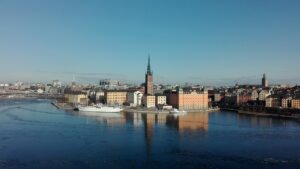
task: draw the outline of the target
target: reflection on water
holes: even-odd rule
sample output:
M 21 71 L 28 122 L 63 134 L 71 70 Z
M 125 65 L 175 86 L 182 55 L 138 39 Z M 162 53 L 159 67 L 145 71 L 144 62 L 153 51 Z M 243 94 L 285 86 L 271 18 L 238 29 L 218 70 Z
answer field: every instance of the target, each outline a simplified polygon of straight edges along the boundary
M 173 128 L 177 130 L 181 133 L 186 131 L 191 132 L 200 132 L 198 131 L 207 132 L 208 130 L 208 125 L 209 113 L 205 112 L 193 113 L 189 113 L 185 115 L 181 116 L 176 116 L 168 114 L 156 114 L 148 113 L 150 114 L 132 113 L 128 112 L 118 113 L 109 113 L 87 112 L 73 112 L 73 115 L 84 116 L 88 118 L 93 119 L 100 122 L 104 122 L 107 124 L 112 126 L 117 125 L 126 125 L 126 123 L 132 124 L 136 127 L 144 126 L 146 133 L 151 133 L 154 125 L 159 125 L 163 126 L 166 125 Z
M 299 168 L 300 164 L 300 124 L 295 121 L 237 114 L 232 112 L 192 113 L 182 116 L 174 116 L 166 114 L 113 113 L 77 112 L 67 112 L 57 109 L 50 105 L 49 101 L 21 100 L 17 101 L 0 101 L 0 168 L 17 169 L 22 168 L 26 169 L 35 168 L 129 168 L 198 168 L 268 168 Z
M 91 118 L 99 122 L 104 123 L 109 126 L 124 125 L 126 124 L 126 120 L 122 114 L 118 113 L 111 113 L 93 112 L 83 112 L 79 111 L 81 112 L 74 112 L 73 111 L 74 115 L 83 116 L 87 117 L 87 119 L 91 119 Z
M 286 123 L 290 121 L 291 120 L 277 118 L 263 117 L 259 116 L 255 116 L 242 114 L 238 114 L 237 117 L 237 123 L 242 126 L 242 125 L 246 125 L 249 127 L 255 128 L 259 127 L 264 128 L 283 127 L 286 127 L 288 123 Z
M 180 133 L 188 131 L 191 132 L 200 132 L 198 131 L 207 132 L 208 130 L 208 124 L 209 114 L 206 112 L 200 112 L 198 113 L 188 113 L 187 115 L 181 116 L 168 116 L 167 121 L 167 125 L 169 125 L 175 127 Z

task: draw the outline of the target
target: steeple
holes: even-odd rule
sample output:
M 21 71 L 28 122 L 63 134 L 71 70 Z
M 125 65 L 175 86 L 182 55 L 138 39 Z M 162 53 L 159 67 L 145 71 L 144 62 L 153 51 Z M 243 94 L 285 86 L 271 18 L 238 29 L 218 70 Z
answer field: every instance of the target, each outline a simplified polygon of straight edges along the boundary
M 148 63 L 147 70 L 147 74 L 152 74 L 151 70 L 150 61 L 150 55 L 148 55 Z

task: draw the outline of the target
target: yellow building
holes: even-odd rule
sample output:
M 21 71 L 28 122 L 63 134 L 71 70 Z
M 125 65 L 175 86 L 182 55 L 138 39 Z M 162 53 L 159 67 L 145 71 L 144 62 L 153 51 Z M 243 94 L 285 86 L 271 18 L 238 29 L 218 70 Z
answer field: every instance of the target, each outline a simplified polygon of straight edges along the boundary
M 161 105 L 166 105 L 166 96 L 160 95 L 161 96 L 156 96 L 156 106 Z
M 88 97 L 86 93 L 85 92 L 73 91 L 75 92 L 71 92 L 65 93 L 65 95 L 64 96 L 67 103 L 76 104 L 87 104 L 88 102 Z
M 300 109 L 300 99 L 292 99 L 291 104 L 291 108 Z
M 105 91 L 105 95 L 104 96 L 106 105 L 107 104 L 111 104 L 109 105 L 115 104 L 122 105 L 127 102 L 127 95 L 128 91 L 124 90 L 109 90 Z
M 155 107 L 155 102 L 156 104 L 155 100 L 155 96 L 143 96 L 143 105 L 148 108 Z

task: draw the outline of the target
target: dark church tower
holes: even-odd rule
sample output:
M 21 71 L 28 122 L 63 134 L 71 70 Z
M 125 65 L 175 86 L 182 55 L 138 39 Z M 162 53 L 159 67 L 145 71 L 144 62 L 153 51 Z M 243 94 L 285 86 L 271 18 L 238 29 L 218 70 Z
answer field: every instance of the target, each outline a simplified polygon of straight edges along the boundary
M 148 56 L 148 62 L 147 71 L 145 77 L 145 95 L 154 95 L 153 84 L 153 72 L 151 71 L 150 60 L 150 56 Z
M 262 87 L 264 88 L 268 87 L 268 81 L 266 77 L 266 76 L 265 72 L 263 75 L 262 82 Z

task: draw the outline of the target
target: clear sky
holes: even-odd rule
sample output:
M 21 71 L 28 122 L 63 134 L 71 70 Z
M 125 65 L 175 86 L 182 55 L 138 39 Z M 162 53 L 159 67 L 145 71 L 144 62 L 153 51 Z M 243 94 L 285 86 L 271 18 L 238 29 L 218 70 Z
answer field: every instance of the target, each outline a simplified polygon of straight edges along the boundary
M 161 0 L 29 0 L 0 0 L 0 81 L 50 81 L 56 78 L 65 82 L 72 80 L 74 73 L 77 81 L 97 81 L 101 78 L 109 78 L 125 80 L 131 82 L 143 82 L 147 63 L 147 55 L 151 55 L 151 64 L 156 82 L 198 82 L 204 84 L 210 84 L 259 83 L 262 75 L 265 71 L 271 83 L 280 83 L 287 82 L 300 84 L 300 0 Z

